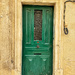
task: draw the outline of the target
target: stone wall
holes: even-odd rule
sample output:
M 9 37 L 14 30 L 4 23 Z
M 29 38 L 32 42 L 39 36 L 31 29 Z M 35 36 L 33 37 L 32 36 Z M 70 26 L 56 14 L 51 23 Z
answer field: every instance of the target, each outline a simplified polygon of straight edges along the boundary
M 74 47 L 75 43 L 75 19 L 74 21 L 75 17 L 75 3 L 69 2 L 70 3 L 66 3 L 66 7 L 65 18 L 65 22 L 68 28 L 69 32 L 69 34 L 68 35 L 64 35 L 63 38 L 63 51 L 64 55 L 63 53 L 64 57 L 63 55 L 64 64 L 63 62 L 64 70 L 64 75 L 75 75 L 75 71 L 74 73 L 75 69 L 75 58 L 74 60 L 75 56 L 75 45 Z
M 57 28 L 59 31 L 58 35 L 59 33 L 58 40 L 57 39 L 58 43 L 58 44 L 55 45 L 55 48 L 57 48 L 57 52 L 55 52 L 56 55 L 56 53 L 59 55 L 55 57 L 55 60 L 58 62 L 55 64 L 54 65 L 58 66 L 56 67 L 58 68 L 54 67 L 55 69 L 53 70 L 55 70 L 53 74 L 56 75 L 75 75 L 75 45 L 74 47 L 75 43 L 75 4 L 74 2 L 70 2 L 66 3 L 65 19 L 65 23 L 69 31 L 69 34 L 67 35 L 64 34 L 63 27 L 64 29 L 63 25 L 64 25 L 63 21 L 64 3 L 67 0 L 0 0 L 0 75 L 21 75 L 21 71 L 19 70 L 21 66 L 21 63 L 17 62 L 20 61 L 19 55 L 20 56 L 22 56 L 15 53 L 19 53 L 15 51 L 15 47 L 17 44 L 15 43 L 15 39 L 18 40 L 18 38 L 15 38 L 15 32 L 17 32 L 15 28 L 15 27 L 17 24 L 17 20 L 19 19 L 17 15 L 18 15 L 16 11 L 20 11 L 18 10 L 19 6 L 19 3 L 22 2 L 26 1 L 26 2 L 30 4 L 32 3 L 30 2 L 35 2 L 31 4 L 33 4 L 34 4 L 39 1 L 40 2 L 36 4 L 41 4 L 42 2 L 45 3 L 50 4 L 48 3 L 52 4 L 50 3 L 56 3 L 57 9 L 55 7 L 56 16 L 53 18 L 57 17 L 59 19 L 56 19 L 57 24 L 58 24 Z M 55 40 L 57 38 L 56 34 L 55 36 Z M 57 31 L 56 32 L 57 34 Z
M 15 10 L 14 12 L 15 9 L 14 4 L 15 6 L 14 0 L 0 0 L 0 75 L 11 75 L 12 69 L 15 69 L 15 61 L 14 63 L 15 59 L 15 54 L 14 50 L 15 52 L 14 45 L 14 30 L 11 29 L 15 26 Z

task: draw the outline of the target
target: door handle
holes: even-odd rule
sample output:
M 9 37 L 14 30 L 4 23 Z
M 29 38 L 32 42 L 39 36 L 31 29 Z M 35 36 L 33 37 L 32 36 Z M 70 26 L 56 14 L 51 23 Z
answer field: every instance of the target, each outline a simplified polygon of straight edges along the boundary
M 39 45 L 37 45 L 37 48 L 39 48 Z

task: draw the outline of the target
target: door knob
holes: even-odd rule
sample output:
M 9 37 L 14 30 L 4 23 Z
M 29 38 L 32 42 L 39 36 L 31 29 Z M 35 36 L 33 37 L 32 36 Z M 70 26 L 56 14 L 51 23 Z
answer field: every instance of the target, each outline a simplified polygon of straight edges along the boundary
M 37 45 L 37 48 L 39 48 L 39 45 Z

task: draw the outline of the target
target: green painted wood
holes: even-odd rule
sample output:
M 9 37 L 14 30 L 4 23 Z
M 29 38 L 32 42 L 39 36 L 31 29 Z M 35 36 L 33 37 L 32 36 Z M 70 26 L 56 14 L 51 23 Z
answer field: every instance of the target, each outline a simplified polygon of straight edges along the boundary
M 53 7 L 45 6 L 25 6 L 24 4 L 23 9 L 23 16 L 22 14 L 23 20 L 22 19 L 23 23 L 23 32 L 22 47 L 22 75 L 52 75 L 53 69 Z M 34 10 L 42 10 L 42 40 L 34 40 Z M 39 46 L 39 48 L 36 47 Z
M 31 10 L 32 9 L 26 9 L 26 44 L 31 44 L 31 20 L 32 22 L 31 18 L 31 13 L 32 15 Z

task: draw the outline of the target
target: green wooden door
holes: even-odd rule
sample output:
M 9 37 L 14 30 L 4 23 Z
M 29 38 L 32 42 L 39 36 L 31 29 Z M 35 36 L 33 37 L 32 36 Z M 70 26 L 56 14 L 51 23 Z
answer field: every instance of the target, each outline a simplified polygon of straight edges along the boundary
M 23 6 L 23 36 L 22 45 L 23 43 L 22 47 L 23 45 L 22 50 L 22 75 L 52 75 L 53 63 L 53 7 L 45 6 Z

